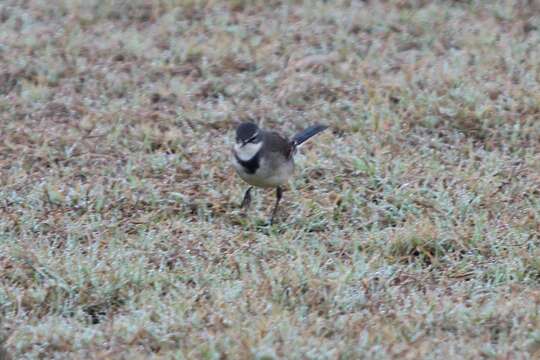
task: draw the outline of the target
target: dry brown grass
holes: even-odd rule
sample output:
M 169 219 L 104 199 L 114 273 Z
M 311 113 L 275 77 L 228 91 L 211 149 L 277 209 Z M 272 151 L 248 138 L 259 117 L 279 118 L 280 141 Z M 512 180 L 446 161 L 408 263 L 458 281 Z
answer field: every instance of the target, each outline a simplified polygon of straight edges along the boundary
M 291 358 L 335 359 L 364 358 L 535 358 L 539 355 L 540 207 L 540 7 L 533 1 L 293 1 L 289 2 L 249 0 L 71 1 L 6 0 L 0 3 L 0 354 L 18 358 Z M 289 135 L 313 122 L 326 122 L 332 129 L 301 149 L 297 176 L 285 194 L 280 223 L 270 228 L 264 224 L 273 196 L 258 190 L 253 209 L 246 217 L 237 207 L 245 187 L 227 163 L 234 125 L 247 118 Z

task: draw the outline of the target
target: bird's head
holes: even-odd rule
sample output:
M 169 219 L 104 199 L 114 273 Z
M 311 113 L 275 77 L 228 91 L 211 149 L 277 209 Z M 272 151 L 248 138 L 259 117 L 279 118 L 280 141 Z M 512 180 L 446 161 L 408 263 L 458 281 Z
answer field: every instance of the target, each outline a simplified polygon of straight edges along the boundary
M 237 146 L 242 147 L 246 146 L 248 144 L 256 144 L 262 141 L 262 136 L 261 132 L 259 128 L 256 124 L 252 123 L 242 123 L 237 127 L 236 132 L 236 142 Z

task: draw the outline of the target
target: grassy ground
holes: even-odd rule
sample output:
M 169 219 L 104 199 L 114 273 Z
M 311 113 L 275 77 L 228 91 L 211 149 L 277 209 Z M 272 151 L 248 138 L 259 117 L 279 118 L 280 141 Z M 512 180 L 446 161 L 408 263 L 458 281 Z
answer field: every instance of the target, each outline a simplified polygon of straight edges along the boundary
M 274 1 L 250 0 L 221 1 L 5 0 L 0 3 L 0 339 L 5 358 L 107 358 L 300 359 L 536 358 L 540 353 L 540 7 L 535 1 Z M 297 175 L 285 193 L 278 225 L 264 225 L 275 195 L 261 190 L 254 193 L 254 208 L 246 215 L 237 207 L 246 188 L 228 162 L 235 124 L 248 118 L 289 135 L 313 122 L 328 123 L 332 128 L 304 147 L 298 159 Z

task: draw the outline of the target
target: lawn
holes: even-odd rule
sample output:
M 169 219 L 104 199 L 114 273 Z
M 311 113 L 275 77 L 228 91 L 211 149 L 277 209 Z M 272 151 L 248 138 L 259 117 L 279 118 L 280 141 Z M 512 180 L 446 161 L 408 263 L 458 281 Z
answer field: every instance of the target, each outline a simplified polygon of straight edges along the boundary
M 0 359 L 358 359 L 532 359 L 540 357 L 540 4 L 534 1 L 431 1 L 415 0 L 372 1 L 156 0 L 4 0 L 0 2 Z M 289 136 L 316 122 L 331 127 L 304 146 L 296 158 L 297 174 L 286 189 L 277 222 L 270 227 L 266 222 L 274 201 L 274 191 L 256 190 L 250 211 L 238 208 L 247 185 L 236 175 L 229 160 L 236 125 L 251 120 Z

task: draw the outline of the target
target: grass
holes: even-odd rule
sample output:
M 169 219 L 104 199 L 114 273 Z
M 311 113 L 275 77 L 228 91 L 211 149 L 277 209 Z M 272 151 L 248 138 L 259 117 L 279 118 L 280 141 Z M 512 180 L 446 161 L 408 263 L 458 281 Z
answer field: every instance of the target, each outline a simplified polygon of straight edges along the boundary
M 73 1 L 5 0 L 0 7 L 0 358 L 106 358 L 299 359 L 536 358 L 540 353 L 540 94 L 540 22 L 534 1 L 271 1 L 247 0 Z M 238 207 L 245 187 L 228 162 L 235 124 L 248 118 L 289 135 L 317 121 L 332 127 L 301 149 L 295 178 L 286 191 L 277 225 L 264 225 L 274 200 L 272 192 L 255 191 L 253 209 L 246 215 Z

